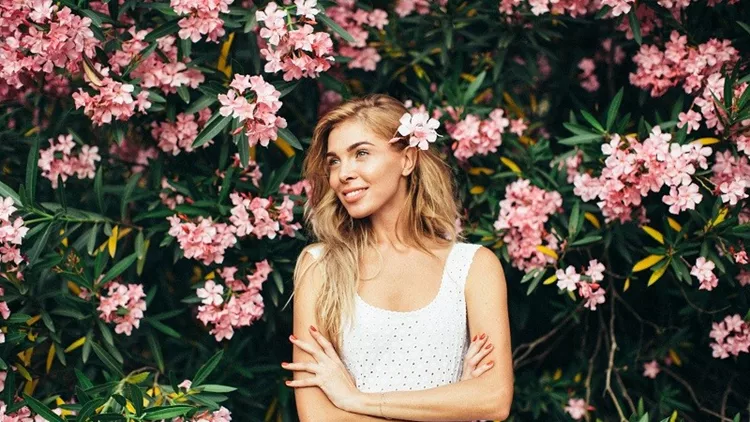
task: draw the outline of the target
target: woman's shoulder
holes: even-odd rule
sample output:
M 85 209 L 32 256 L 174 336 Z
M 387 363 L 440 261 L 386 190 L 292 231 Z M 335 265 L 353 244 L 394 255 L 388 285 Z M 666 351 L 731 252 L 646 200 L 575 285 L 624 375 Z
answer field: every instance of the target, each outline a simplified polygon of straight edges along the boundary
M 318 259 L 321 255 L 324 250 L 325 246 L 322 242 L 316 242 L 306 246 L 303 250 L 303 254 L 305 252 L 312 254 L 315 259 Z

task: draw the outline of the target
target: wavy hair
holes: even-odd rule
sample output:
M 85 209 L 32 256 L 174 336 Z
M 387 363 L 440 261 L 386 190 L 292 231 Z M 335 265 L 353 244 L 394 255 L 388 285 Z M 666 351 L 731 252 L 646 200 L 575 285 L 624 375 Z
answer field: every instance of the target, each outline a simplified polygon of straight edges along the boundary
M 329 172 L 326 160 L 329 134 L 336 126 L 355 119 L 386 141 L 396 136 L 400 117 L 408 111 L 401 102 L 387 95 L 374 94 L 364 97 L 356 98 L 339 105 L 324 115 L 317 124 L 303 166 L 302 174 L 311 184 L 310 194 L 304 208 L 305 223 L 316 239 L 324 245 L 322 254 L 309 268 L 301 269 L 301 256 L 297 261 L 294 271 L 295 290 L 304 273 L 317 265 L 322 266 L 323 279 L 320 294 L 316 300 L 316 316 L 321 333 L 332 342 L 337 351 L 343 344 L 344 324 L 352 322 L 357 283 L 360 277 L 359 262 L 366 247 L 373 246 L 375 240 L 369 218 L 353 219 L 329 185 Z M 418 151 L 415 169 L 407 177 L 407 198 L 397 220 L 397 228 L 404 219 L 404 240 L 398 232 L 400 242 L 420 249 L 433 256 L 426 244 L 431 241 L 441 244 L 449 244 L 458 240 L 456 221 L 460 214 L 450 167 L 431 149 Z M 403 138 L 389 147 L 402 150 L 408 146 L 408 140 Z

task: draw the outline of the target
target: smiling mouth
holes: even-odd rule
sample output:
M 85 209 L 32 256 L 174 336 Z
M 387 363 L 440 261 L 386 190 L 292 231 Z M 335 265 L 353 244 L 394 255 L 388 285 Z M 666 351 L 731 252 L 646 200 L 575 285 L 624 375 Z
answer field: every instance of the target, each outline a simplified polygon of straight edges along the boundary
M 366 188 L 362 188 L 347 193 L 343 195 L 344 199 L 348 202 L 353 202 L 361 198 L 364 194 L 364 192 L 368 189 Z

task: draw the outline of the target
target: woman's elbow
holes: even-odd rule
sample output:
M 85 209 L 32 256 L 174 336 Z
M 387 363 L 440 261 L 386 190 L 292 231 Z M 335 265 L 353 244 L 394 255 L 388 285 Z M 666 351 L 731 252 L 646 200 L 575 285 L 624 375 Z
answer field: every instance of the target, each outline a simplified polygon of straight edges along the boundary
M 503 421 L 509 417 L 511 407 L 513 392 L 513 386 L 511 385 L 507 387 L 492 389 L 492 395 L 488 401 L 492 405 L 490 410 L 492 413 L 489 419 L 496 421 Z

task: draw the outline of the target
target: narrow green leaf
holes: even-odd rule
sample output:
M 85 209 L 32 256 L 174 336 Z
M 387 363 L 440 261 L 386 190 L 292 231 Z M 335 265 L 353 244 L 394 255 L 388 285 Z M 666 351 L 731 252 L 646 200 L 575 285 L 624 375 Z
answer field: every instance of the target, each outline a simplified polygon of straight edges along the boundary
M 105 214 L 106 211 L 103 194 L 103 181 L 102 170 L 103 166 L 99 166 L 96 172 L 94 180 L 94 191 L 100 213 Z
M 573 247 L 586 245 L 597 242 L 601 240 L 602 240 L 602 236 L 598 235 L 594 235 L 592 236 L 588 236 L 581 239 L 577 241 L 570 243 L 569 247 L 570 246 Z
M 217 112 L 207 123 L 203 130 L 198 135 L 192 144 L 192 148 L 197 148 L 211 140 L 217 135 L 230 123 L 232 119 L 231 115 L 227 116 L 222 116 Z
M 125 376 L 118 362 L 101 346 L 95 342 L 91 341 L 91 346 L 94 352 L 110 371 L 115 375 L 121 378 Z
M 277 134 L 294 148 L 298 150 L 303 150 L 302 146 L 298 139 L 289 129 L 285 128 L 279 128 Z
M 193 114 L 198 112 L 212 105 L 217 101 L 217 97 L 214 95 L 203 95 L 198 99 L 192 102 L 185 112 L 187 114 Z
M 99 283 L 100 285 L 104 284 L 118 276 L 133 264 L 137 258 L 137 254 L 133 253 L 115 264 L 105 275 Z
M 136 173 L 131 175 L 126 184 L 123 190 L 120 207 L 121 220 L 125 220 L 127 208 L 129 202 L 133 192 L 137 184 L 141 177 L 141 173 Z
M 580 201 L 576 201 L 571 212 L 568 224 L 568 232 L 571 239 L 574 239 L 577 234 L 578 220 L 580 217 Z
M 338 35 L 346 41 L 351 44 L 356 43 L 356 40 L 345 30 L 335 22 L 323 13 L 316 14 L 316 20 L 321 22 L 327 26 Z
M 570 146 L 594 143 L 602 139 L 602 135 L 598 134 L 588 134 L 586 135 L 578 135 L 571 137 L 562 139 L 559 141 L 561 144 Z
M 181 335 L 177 331 L 166 325 L 158 321 L 146 318 L 146 320 L 151 326 L 165 334 L 175 338 L 181 338 Z
M 187 405 L 176 405 L 172 406 L 159 406 L 150 408 L 145 410 L 143 417 L 143 419 L 155 421 L 156 420 L 168 419 L 184 415 L 192 409 L 193 409 L 193 406 Z
M 486 76 L 486 71 L 482 71 L 470 84 L 463 96 L 463 104 L 469 104 L 474 97 L 481 86 Z
M 606 129 L 609 133 L 615 121 L 623 98 L 624 88 L 620 88 L 620 89 L 612 101 L 608 110 L 606 124 Z
M 222 358 L 224 351 L 220 350 L 209 359 L 197 372 L 192 381 L 192 386 L 199 386 L 210 374 L 216 367 Z
M 47 225 L 43 232 L 41 237 L 37 239 L 32 247 L 28 253 L 28 258 L 29 266 L 31 267 L 35 265 L 43 249 L 47 246 L 48 240 L 53 229 L 53 228 L 57 226 L 55 223 L 40 223 L 43 224 L 47 224 Z
M 53 412 L 50 408 L 45 405 L 40 401 L 30 396 L 24 392 L 22 393 L 25 403 L 37 414 L 42 417 L 46 420 L 52 422 L 66 422 L 62 418 Z
M 29 205 L 33 204 L 36 199 L 36 188 L 38 171 L 39 145 L 39 138 L 35 137 L 30 149 L 27 159 L 27 164 L 25 178 L 25 187 Z
M 177 33 L 180 29 L 178 23 L 181 18 L 177 18 L 169 21 L 156 28 L 144 37 L 144 42 L 150 42 L 155 41 L 165 36 Z
M 585 110 L 581 110 L 581 113 L 585 120 L 601 133 L 604 133 L 605 131 L 604 129 L 595 117 Z
M 636 7 L 632 7 L 628 14 L 628 18 L 631 30 L 633 33 L 634 39 L 640 46 L 642 43 L 642 39 L 640 27 L 640 23 L 636 15 L 635 11 Z
M 4 198 L 11 197 L 16 206 L 22 206 L 23 204 L 19 195 L 15 191 L 5 184 L 0 181 L 0 197 Z
M 156 338 L 151 330 L 149 330 L 147 336 L 147 340 L 151 351 L 158 368 L 161 373 L 165 373 L 165 365 L 163 359 L 161 348 Z

